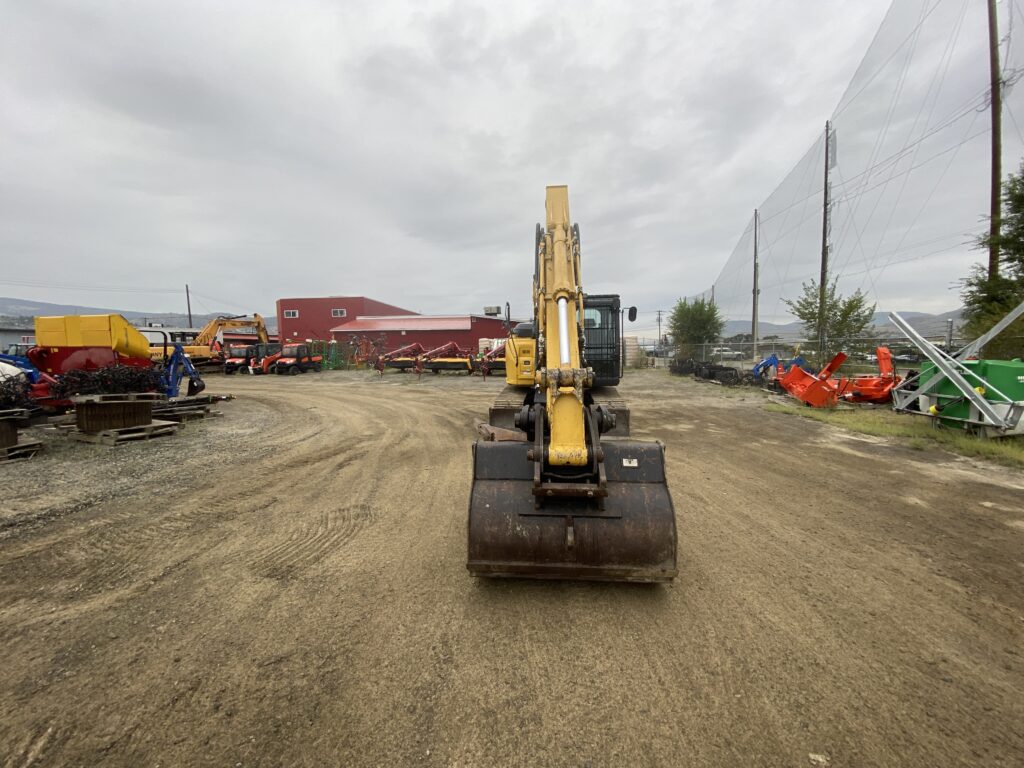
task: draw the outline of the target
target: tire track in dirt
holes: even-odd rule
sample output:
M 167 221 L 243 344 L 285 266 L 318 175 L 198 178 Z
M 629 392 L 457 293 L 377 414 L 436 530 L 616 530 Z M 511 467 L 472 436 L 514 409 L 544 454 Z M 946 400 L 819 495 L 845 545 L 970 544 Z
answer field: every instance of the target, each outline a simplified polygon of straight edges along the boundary
M 333 511 L 321 512 L 312 522 L 306 521 L 284 540 L 258 553 L 250 565 L 258 575 L 273 579 L 288 579 L 323 559 L 326 554 L 334 552 L 355 537 L 361 530 L 375 521 L 376 513 L 369 505 L 360 504 Z
M 206 437 L 182 443 L 180 470 L 191 478 L 168 503 L 160 487 L 126 489 L 159 510 L 141 515 L 109 499 L 0 543 L 0 623 L 7 655 L 0 672 L 0 754 L 23 757 L 34 748 L 38 765 L 238 764 L 465 765 L 804 765 L 810 753 L 828 753 L 832 765 L 1014 764 L 1023 752 L 1019 690 L 1020 599 L 1008 577 L 1020 559 L 1008 509 L 1021 507 L 1011 488 L 908 470 L 893 476 L 903 456 L 892 446 L 857 446 L 858 455 L 823 449 L 831 430 L 759 410 L 757 403 L 651 373 L 638 374 L 623 385 L 637 432 L 666 440 L 670 485 L 679 516 L 681 576 L 672 587 L 475 581 L 465 571 L 465 528 L 473 422 L 500 387 L 464 377 L 433 377 L 425 381 L 346 374 L 238 383 L 238 399 L 218 430 L 244 435 L 238 454 L 203 455 Z M 98 591 L 68 593 L 94 572 Z M 69 556 L 83 537 L 81 560 Z

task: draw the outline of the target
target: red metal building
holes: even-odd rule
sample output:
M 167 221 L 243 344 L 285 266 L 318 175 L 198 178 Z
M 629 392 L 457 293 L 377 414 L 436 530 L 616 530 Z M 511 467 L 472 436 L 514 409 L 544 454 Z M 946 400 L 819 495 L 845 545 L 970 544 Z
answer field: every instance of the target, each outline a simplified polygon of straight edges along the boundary
M 503 338 L 508 335 L 503 319 L 478 315 L 447 315 L 441 316 L 393 315 L 389 316 L 360 316 L 350 322 L 331 328 L 332 338 L 340 343 L 365 337 L 371 340 L 383 339 L 383 351 L 390 351 L 409 344 L 418 343 L 428 350 L 453 341 L 461 347 L 474 353 L 478 352 L 480 338 Z
M 276 303 L 278 333 L 282 342 L 297 340 L 330 340 L 332 329 L 354 321 L 358 315 L 417 315 L 411 311 L 361 296 L 341 297 L 281 298 Z

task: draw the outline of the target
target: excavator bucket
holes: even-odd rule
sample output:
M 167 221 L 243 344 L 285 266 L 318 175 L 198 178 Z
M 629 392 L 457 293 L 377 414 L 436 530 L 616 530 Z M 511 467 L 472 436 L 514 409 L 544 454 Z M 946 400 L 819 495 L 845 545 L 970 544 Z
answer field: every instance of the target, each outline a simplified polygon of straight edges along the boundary
M 473 576 L 647 582 L 669 581 L 677 575 L 675 514 L 665 477 L 663 446 L 658 443 L 602 438 L 607 494 L 600 506 L 597 500 L 566 496 L 543 497 L 538 507 L 534 493 L 535 464 L 526 457 L 531 446 L 523 442 L 476 442 L 474 446 L 474 475 L 468 519 L 468 569 Z

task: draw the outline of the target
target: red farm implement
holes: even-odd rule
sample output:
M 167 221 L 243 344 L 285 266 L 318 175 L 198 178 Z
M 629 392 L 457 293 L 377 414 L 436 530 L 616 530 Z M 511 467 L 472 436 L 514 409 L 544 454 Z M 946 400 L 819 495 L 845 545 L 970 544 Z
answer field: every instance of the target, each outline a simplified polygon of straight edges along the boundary
M 402 370 L 416 369 L 418 367 L 422 368 L 421 356 L 426 352 L 420 343 L 413 343 L 384 354 L 380 356 L 386 367 Z
M 473 354 L 469 351 L 461 349 L 457 343 L 453 341 L 422 354 L 425 369 L 429 370 L 436 374 L 442 371 L 464 371 L 471 375 L 474 368 Z
M 506 345 L 504 342 L 483 355 L 479 363 L 479 367 L 484 380 L 491 373 L 505 373 L 505 353 Z

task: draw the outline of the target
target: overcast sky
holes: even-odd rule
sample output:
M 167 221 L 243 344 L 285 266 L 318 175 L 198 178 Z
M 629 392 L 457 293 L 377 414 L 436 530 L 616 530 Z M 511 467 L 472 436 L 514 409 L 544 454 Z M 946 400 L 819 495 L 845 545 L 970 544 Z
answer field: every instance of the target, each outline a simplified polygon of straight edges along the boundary
M 582 230 L 586 290 L 618 293 L 645 312 L 670 308 L 677 298 L 700 291 L 714 281 L 755 207 L 801 158 L 838 102 L 890 4 L 887 0 L 528 3 L 258 2 L 0 2 L 0 295 L 139 310 L 184 310 L 183 283 L 191 283 L 198 311 L 268 312 L 280 296 L 366 295 L 424 313 L 469 312 L 510 300 L 515 315 L 528 313 L 534 223 L 542 218 L 545 184 L 568 183 L 572 213 Z

